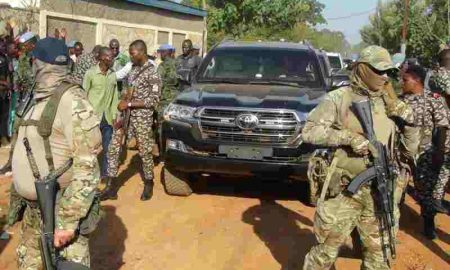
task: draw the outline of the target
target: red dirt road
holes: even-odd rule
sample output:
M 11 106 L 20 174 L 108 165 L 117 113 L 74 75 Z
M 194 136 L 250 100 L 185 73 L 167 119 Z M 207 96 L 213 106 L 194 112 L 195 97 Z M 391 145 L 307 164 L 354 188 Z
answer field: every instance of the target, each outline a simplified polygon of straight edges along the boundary
M 182 270 L 199 269 L 211 270 L 252 269 L 264 270 L 281 269 L 300 269 L 305 255 L 315 240 L 312 230 L 314 208 L 308 207 L 297 200 L 294 189 L 302 186 L 285 185 L 270 183 L 260 183 L 247 179 L 201 179 L 195 186 L 196 193 L 188 198 L 170 197 L 164 193 L 160 181 L 156 181 L 155 194 L 150 202 L 141 202 L 139 198 L 142 186 L 139 176 L 134 167 L 121 172 L 121 179 L 129 179 L 119 191 L 119 200 L 104 203 L 105 217 L 91 239 L 92 269 L 178 269 Z M 430 241 L 421 236 L 421 220 L 418 214 L 419 207 L 411 197 L 407 197 L 406 204 L 402 210 L 401 230 L 399 234 L 398 258 L 393 269 L 400 270 L 443 270 L 450 269 L 450 218 L 442 215 L 437 218 L 439 240 Z M 0 242 L 0 269 L 8 270 L 16 269 L 15 252 L 19 236 L 18 225 L 11 230 L 15 233 L 9 242 Z M 359 253 L 351 250 L 351 238 L 348 247 L 343 249 L 335 267 L 340 270 L 360 269 Z M 5 214 L 8 201 L 7 192 L 11 180 L 7 178 L 0 178 L 0 220 Z M 5 149 L 0 149 L 0 165 L 5 159 Z M 158 167 L 155 171 L 158 180 L 162 168 Z

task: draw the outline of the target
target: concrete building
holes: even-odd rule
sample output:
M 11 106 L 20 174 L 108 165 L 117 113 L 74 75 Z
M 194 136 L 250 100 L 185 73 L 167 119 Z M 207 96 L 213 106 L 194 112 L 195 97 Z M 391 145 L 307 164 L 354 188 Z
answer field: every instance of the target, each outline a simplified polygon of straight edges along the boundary
M 177 52 L 181 53 L 181 44 L 184 39 L 188 38 L 192 40 L 194 44 L 204 47 L 206 36 L 206 11 L 190 7 L 166 0 L 42 0 L 37 8 L 38 32 L 41 37 L 52 36 L 56 28 L 66 28 L 68 32 L 67 40 L 80 40 L 88 51 L 97 44 L 107 45 L 112 38 L 118 38 L 124 50 L 133 40 L 140 39 L 145 40 L 151 53 L 161 44 L 169 43 L 177 47 Z M 19 11 L 26 15 L 25 10 L 3 8 L 3 12 L 9 13 Z M 29 29 L 35 31 L 35 25 Z

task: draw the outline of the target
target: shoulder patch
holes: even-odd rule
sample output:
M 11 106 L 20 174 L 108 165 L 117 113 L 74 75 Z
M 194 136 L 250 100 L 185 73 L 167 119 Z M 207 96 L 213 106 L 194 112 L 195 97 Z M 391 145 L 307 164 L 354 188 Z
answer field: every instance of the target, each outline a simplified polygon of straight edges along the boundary
M 442 96 L 441 95 L 437 93 L 433 93 L 432 96 L 433 98 L 438 99 Z

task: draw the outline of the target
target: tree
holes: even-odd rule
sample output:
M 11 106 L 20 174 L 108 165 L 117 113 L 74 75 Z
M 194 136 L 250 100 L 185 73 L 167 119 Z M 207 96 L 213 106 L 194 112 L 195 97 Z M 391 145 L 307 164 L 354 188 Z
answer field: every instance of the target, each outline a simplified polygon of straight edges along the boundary
M 238 38 L 245 37 L 246 35 L 263 34 L 270 36 L 271 33 L 283 31 L 287 29 L 291 29 L 298 23 L 306 23 L 312 25 L 325 22 L 322 13 L 324 5 L 315 0 L 255 0 L 227 1 L 211 0 L 210 3 L 208 22 L 208 30 L 214 33 L 218 33 L 222 32 L 223 34 Z
M 439 46 L 448 40 L 447 23 L 447 0 L 411 0 L 410 5 L 410 15 L 407 33 L 407 56 L 421 59 L 424 64 L 430 65 L 433 59 L 439 50 Z M 401 44 L 401 33 L 405 11 L 404 0 L 394 0 L 381 7 L 380 15 L 374 15 L 370 17 L 370 23 L 362 28 L 360 32 L 364 43 L 380 45 L 388 49 L 392 53 L 398 52 Z

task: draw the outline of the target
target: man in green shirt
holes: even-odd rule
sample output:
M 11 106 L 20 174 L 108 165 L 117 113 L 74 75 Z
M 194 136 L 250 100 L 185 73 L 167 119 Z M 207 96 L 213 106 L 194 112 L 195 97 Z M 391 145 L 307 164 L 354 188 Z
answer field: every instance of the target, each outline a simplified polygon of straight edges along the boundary
M 87 94 L 89 100 L 98 116 L 102 118 L 100 125 L 102 136 L 103 156 L 101 166 L 101 179 L 107 177 L 107 156 L 106 154 L 112 137 L 113 129 L 113 124 L 115 121 L 118 110 L 116 109 L 119 102 L 119 93 L 117 87 L 117 82 L 115 73 L 112 69 L 113 61 L 113 54 L 110 48 L 104 47 L 100 49 L 99 58 L 99 63 L 88 70 L 83 81 L 83 87 Z

